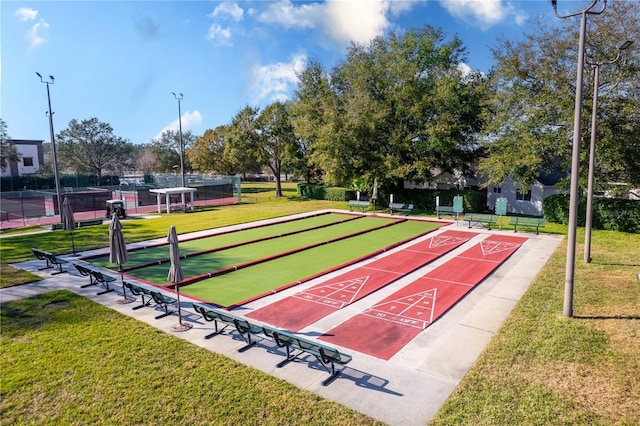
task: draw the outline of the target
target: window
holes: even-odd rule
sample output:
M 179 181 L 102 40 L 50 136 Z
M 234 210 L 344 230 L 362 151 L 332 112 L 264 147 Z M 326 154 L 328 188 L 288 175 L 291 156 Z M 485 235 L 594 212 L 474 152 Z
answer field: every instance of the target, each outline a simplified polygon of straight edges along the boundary
M 520 201 L 531 201 L 531 198 L 532 192 L 533 191 L 529 190 L 525 193 L 523 193 L 518 190 L 516 195 L 516 199 Z
M 493 192 L 496 193 L 501 193 L 501 187 L 493 187 Z
M 23 165 L 26 167 L 33 167 L 33 157 L 24 157 L 22 158 L 23 162 Z

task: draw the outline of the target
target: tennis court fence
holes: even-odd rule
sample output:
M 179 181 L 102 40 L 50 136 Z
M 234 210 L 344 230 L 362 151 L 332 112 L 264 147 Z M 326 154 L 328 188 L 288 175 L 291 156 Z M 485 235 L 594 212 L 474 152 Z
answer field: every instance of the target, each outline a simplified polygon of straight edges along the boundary
M 114 199 L 123 200 L 128 214 L 146 213 L 156 211 L 157 201 L 156 193 L 150 193 L 151 189 L 182 187 L 180 175 L 154 175 L 154 184 L 147 184 L 125 179 L 118 185 L 87 187 L 60 187 L 61 199 L 69 198 L 74 213 L 86 212 L 83 216 L 96 218 L 106 216 L 106 201 Z M 13 222 L 20 226 L 39 224 L 39 219 L 59 215 L 60 211 L 56 191 L 52 189 L 40 190 L 6 191 L 0 192 L 0 221 L 5 225 L 9 222 Z M 194 203 L 198 206 L 231 204 L 241 200 L 240 177 L 234 176 L 190 175 L 185 176 L 186 186 L 198 189 L 194 194 Z M 171 203 L 181 203 L 181 197 L 178 195 L 170 199 Z

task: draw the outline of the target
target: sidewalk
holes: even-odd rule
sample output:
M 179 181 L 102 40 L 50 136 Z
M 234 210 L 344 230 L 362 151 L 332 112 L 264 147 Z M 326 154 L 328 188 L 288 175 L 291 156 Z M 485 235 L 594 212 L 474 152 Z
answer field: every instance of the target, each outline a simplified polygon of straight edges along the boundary
M 246 343 L 227 334 L 205 340 L 204 336 L 210 333 L 212 326 L 192 310 L 189 298 L 181 295 L 183 320 L 193 323 L 193 329 L 179 334 L 170 329 L 177 321 L 176 314 L 156 321 L 159 310 L 146 308 L 133 311 L 130 305 L 121 305 L 116 302 L 123 292 L 118 284 L 114 293 L 97 296 L 98 287 L 79 288 L 88 279 L 77 274 L 72 266 L 68 268 L 71 273 L 52 276 L 49 272 L 37 271 L 41 261 L 31 261 L 13 265 L 45 277 L 42 281 L 22 286 L 8 288 L 0 290 L 0 301 L 4 302 L 60 288 L 69 289 L 96 302 L 202 347 L 287 381 L 302 389 L 306 389 L 391 425 L 425 424 L 435 415 L 482 352 L 561 241 L 561 236 L 541 235 L 518 233 L 530 239 L 495 272 L 441 318 L 425 330 L 387 362 L 358 352 L 348 351 L 354 359 L 329 386 L 322 386 L 321 382 L 327 378 L 327 372 L 317 368 L 317 363 L 293 362 L 282 368 L 275 367 L 283 359 L 279 349 L 269 340 L 258 339 L 256 346 L 242 353 L 237 351 Z M 512 230 L 492 231 L 474 228 L 480 235 L 438 260 L 302 330 L 306 336 L 314 336 L 331 326 L 347 319 L 406 284 L 416 277 L 454 257 L 482 239 L 487 233 L 512 234 Z M 251 303 L 233 311 L 234 315 L 241 315 L 312 286 L 347 270 L 347 268 Z M 467 230 L 466 224 L 444 226 L 438 233 L 448 229 Z

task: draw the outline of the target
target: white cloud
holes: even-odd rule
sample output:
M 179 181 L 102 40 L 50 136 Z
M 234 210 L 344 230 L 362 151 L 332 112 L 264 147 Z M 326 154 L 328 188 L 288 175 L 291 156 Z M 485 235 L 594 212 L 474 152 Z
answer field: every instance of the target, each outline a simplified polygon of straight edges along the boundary
M 233 44 L 231 38 L 232 36 L 230 27 L 223 28 L 217 24 L 212 24 L 210 27 L 206 37 L 207 40 L 213 41 L 213 43 L 217 45 L 232 46 Z
M 36 17 L 38 13 L 38 11 L 30 8 L 20 8 L 15 12 L 14 16 L 15 16 L 21 21 L 28 21 L 36 19 Z
M 187 111 L 182 114 L 181 118 L 182 124 L 182 128 L 183 132 L 187 130 L 192 127 L 199 125 L 202 121 L 202 117 L 199 111 L 196 110 L 192 112 Z M 178 119 L 176 119 L 168 125 L 161 130 L 153 139 L 159 139 L 165 131 L 171 130 L 172 131 L 178 132 L 180 127 L 180 123 Z
M 208 16 L 212 18 L 230 16 L 236 23 L 243 19 L 244 10 L 235 3 L 231 2 L 223 2 L 218 5 Z
M 366 43 L 375 37 L 383 34 L 390 24 L 388 17 L 391 14 L 396 15 L 409 11 L 416 4 L 415 0 L 398 1 L 390 0 L 328 0 L 322 3 L 295 3 L 290 0 L 280 0 L 271 3 L 256 17 L 261 22 L 278 24 L 286 29 L 299 28 L 315 28 L 321 31 L 328 39 L 338 43 L 343 46 L 352 41 L 360 43 Z
M 30 49 L 34 49 L 46 41 L 42 33 L 49 29 L 49 24 L 45 21 L 41 19 L 38 23 L 34 24 L 27 32 L 25 36 L 29 44 Z
M 482 29 L 487 29 L 513 16 L 514 21 L 519 25 L 525 21 L 526 17 L 522 12 L 517 10 L 511 3 L 504 0 L 440 0 L 441 5 L 453 16 L 457 18 L 478 26 Z
M 273 101 L 284 101 L 288 99 L 291 92 L 294 88 L 298 81 L 297 74 L 303 71 L 307 58 L 305 53 L 299 53 L 292 58 L 290 62 L 286 63 L 278 63 L 267 65 L 260 65 L 253 68 L 252 73 L 252 90 L 255 94 L 253 102 L 257 104 L 264 100 Z

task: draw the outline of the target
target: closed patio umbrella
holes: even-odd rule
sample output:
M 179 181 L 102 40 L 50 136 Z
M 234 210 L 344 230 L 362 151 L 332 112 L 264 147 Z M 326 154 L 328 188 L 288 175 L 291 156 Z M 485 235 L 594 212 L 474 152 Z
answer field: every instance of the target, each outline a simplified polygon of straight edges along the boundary
M 62 225 L 64 230 L 68 230 L 70 231 L 72 246 L 72 252 L 75 256 L 75 247 L 74 242 L 73 231 L 75 227 L 74 214 L 71 205 L 69 197 L 65 196 L 62 207 Z
M 171 225 L 167 239 L 170 246 L 170 268 L 168 273 L 167 280 L 175 285 L 177 300 L 179 323 L 172 326 L 173 331 L 185 331 L 190 329 L 193 325 L 182 322 L 180 301 L 179 284 L 185 278 L 180 264 L 179 247 L 179 242 L 175 226 Z
M 371 197 L 373 201 L 373 207 L 374 213 L 375 215 L 376 201 L 378 197 L 378 183 L 377 176 L 374 180 L 373 188 Z
M 123 293 L 123 298 L 116 301 L 121 304 L 132 303 L 135 299 L 127 297 L 123 279 L 122 264 L 128 262 L 128 257 L 125 243 L 122 231 L 122 226 L 116 213 L 113 213 L 109 228 L 109 262 L 118 265 L 119 270 L 121 277 Z

